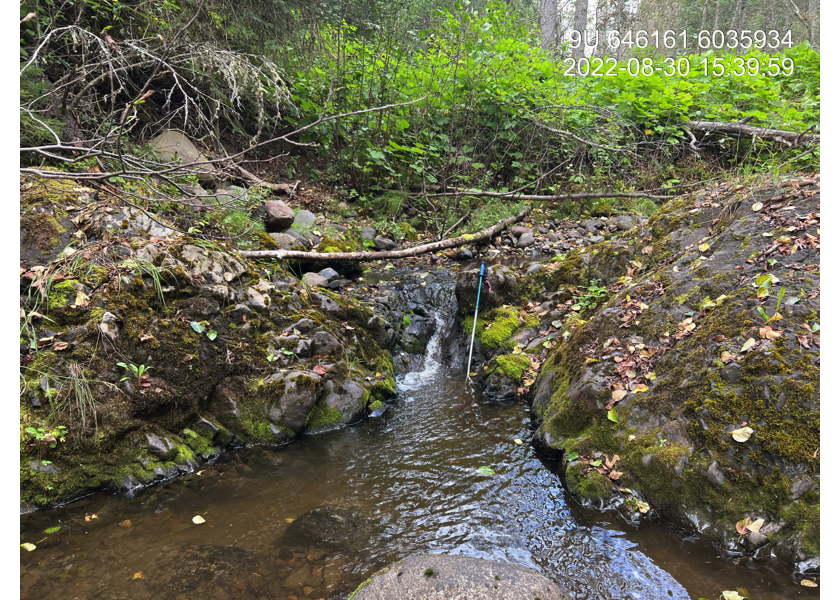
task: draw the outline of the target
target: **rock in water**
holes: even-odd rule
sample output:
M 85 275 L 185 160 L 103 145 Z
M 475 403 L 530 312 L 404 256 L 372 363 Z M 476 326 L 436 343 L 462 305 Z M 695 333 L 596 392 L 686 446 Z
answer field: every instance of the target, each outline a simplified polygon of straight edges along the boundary
M 558 585 L 540 574 L 524 567 L 500 562 L 459 556 L 441 555 L 420 555 L 410 557 L 379 572 L 357 589 L 353 596 L 354 600 L 388 600 L 422 598 L 428 600 L 496 600 L 500 599 L 519 600 L 568 600 L 571 596 Z

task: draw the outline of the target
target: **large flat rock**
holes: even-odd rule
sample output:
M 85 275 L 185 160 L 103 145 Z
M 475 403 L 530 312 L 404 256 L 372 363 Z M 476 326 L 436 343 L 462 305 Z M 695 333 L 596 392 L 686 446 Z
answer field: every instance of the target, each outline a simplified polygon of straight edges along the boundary
M 567 600 L 571 597 L 556 584 L 537 572 L 521 566 L 494 561 L 459 556 L 441 555 L 421 555 L 410 557 L 386 568 L 376 574 L 351 595 L 352 600 L 526 600 Z

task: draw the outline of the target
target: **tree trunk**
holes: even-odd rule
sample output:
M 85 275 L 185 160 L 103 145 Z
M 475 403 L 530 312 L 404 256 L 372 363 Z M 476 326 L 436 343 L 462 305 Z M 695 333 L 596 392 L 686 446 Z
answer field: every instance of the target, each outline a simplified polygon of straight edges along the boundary
M 492 226 L 474 234 L 466 234 L 457 237 L 404 249 L 392 251 L 372 252 L 341 252 L 325 253 L 277 250 L 263 251 L 240 251 L 240 255 L 246 258 L 270 258 L 327 261 L 370 261 L 411 257 L 426 253 L 457 247 L 491 238 L 508 226 L 519 221 L 529 213 L 532 208 L 528 207 L 515 215 L 503 220 Z
M 720 14 L 721 4 L 723 0 L 717 0 L 715 9 L 714 20 L 712 30 L 713 31 L 718 29 Z
M 743 7 L 743 0 L 736 0 L 736 3 L 733 12 L 730 30 L 736 30 L 736 26 L 740 23 L 740 19 Z
M 540 29 L 543 47 L 547 49 L 554 47 L 556 43 L 557 29 L 557 0 L 541 0 Z
M 582 58 L 585 54 L 585 48 L 588 10 L 588 4 L 589 0 L 576 0 L 576 5 L 573 24 L 573 29 L 579 31 L 581 35 L 581 40 L 580 45 L 572 50 L 572 56 L 575 58 Z

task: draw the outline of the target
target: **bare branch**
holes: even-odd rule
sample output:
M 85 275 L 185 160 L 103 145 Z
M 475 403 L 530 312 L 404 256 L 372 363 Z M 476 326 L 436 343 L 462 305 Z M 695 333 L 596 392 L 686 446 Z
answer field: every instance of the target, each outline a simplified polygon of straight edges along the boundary
M 261 258 L 292 259 L 328 261 L 369 261 L 404 258 L 475 243 L 492 237 L 508 226 L 519 221 L 529 213 L 531 208 L 527 207 L 515 215 L 503 220 L 492 226 L 474 234 L 466 234 L 457 237 L 404 249 L 392 251 L 372 252 L 323 253 L 311 252 L 277 250 L 273 251 L 243 251 L 238 253 L 244 257 L 256 259 Z

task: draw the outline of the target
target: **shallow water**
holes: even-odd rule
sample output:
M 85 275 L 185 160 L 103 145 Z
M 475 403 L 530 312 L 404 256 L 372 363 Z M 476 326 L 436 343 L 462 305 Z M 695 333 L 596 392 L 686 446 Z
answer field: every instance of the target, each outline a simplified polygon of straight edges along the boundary
M 220 598 L 343 598 L 378 569 L 410 554 L 436 552 L 497 559 L 529 566 L 554 579 L 578 599 L 637 598 L 718 598 L 722 590 L 745 589 L 753 600 L 819 597 L 818 590 L 807 590 L 765 565 L 738 565 L 719 557 L 708 543 L 689 540 L 660 524 L 629 525 L 616 515 L 583 510 L 567 498 L 550 463 L 542 461 L 528 443 L 530 417 L 523 405 L 499 406 L 488 403 L 437 362 L 437 340 L 431 342 L 425 370 L 401 377 L 397 402 L 380 418 L 328 434 L 306 436 L 283 448 L 253 448 L 228 454 L 199 472 L 128 499 L 99 493 L 64 507 L 21 516 L 21 542 L 37 543 L 35 552 L 21 551 L 21 598 L 64 598 Z M 196 514 L 206 519 L 202 525 L 192 523 Z M 41 532 L 61 524 L 58 533 Z M 478 471 L 487 466 L 493 474 Z

